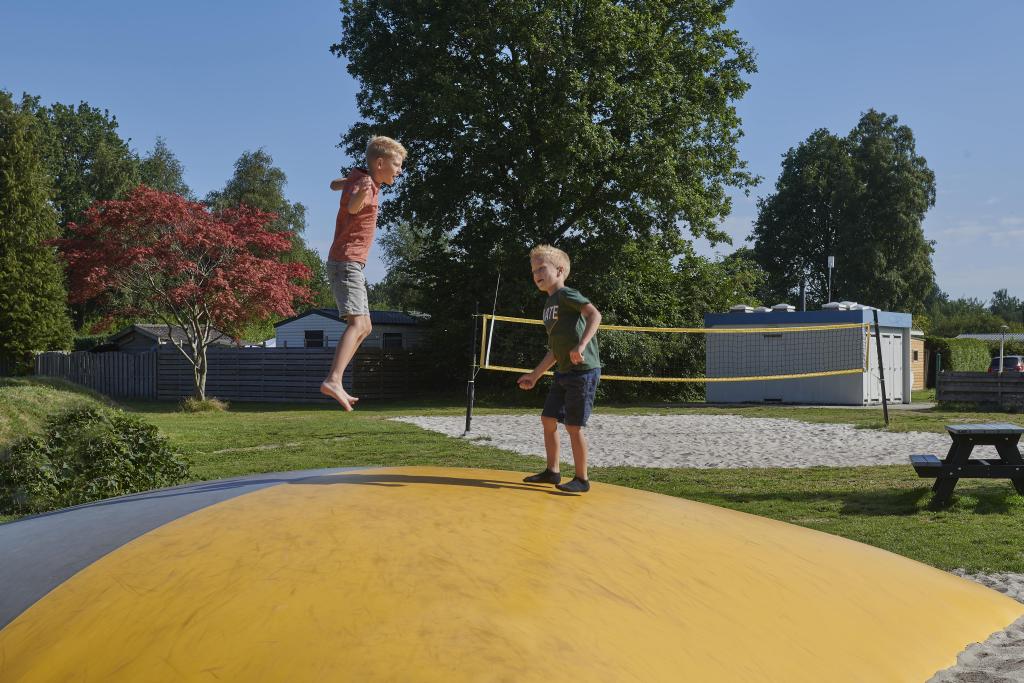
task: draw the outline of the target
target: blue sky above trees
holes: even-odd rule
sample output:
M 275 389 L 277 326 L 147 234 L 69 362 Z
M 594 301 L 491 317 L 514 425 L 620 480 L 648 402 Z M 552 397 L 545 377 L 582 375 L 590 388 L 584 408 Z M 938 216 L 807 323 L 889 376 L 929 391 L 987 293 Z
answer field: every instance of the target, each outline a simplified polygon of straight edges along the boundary
M 937 242 L 934 263 L 939 286 L 950 295 L 988 299 L 1000 287 L 1018 296 L 1024 291 L 1024 201 L 1017 187 L 1024 142 L 1016 129 L 1024 100 L 1019 74 L 1024 61 L 1015 47 L 1024 7 L 1013 0 L 976 5 L 942 1 L 834 3 L 792 0 L 768 3 L 738 0 L 728 21 L 757 52 L 758 73 L 750 75 L 751 90 L 738 105 L 745 133 L 739 150 L 763 183 L 748 197 L 737 196 L 725 229 L 734 237 L 734 246 L 701 247 L 704 253 L 727 253 L 744 243 L 756 214 L 755 198 L 772 192 L 783 154 L 821 126 L 844 136 L 869 107 L 895 115 L 915 132 L 918 150 L 936 174 L 937 202 L 924 221 L 926 237 Z M 289 3 L 183 2 L 156 5 L 118 0 L 95 4 L 58 1 L 0 4 L 0 88 L 39 95 L 44 103 L 86 101 L 117 116 L 122 134 L 140 154 L 150 149 L 160 134 L 186 168 L 186 180 L 198 197 L 224 186 L 241 152 L 264 147 L 288 176 L 287 197 L 308 207 L 306 241 L 325 255 L 333 233 L 337 196 L 326 185 L 349 161 L 335 145 L 354 120 L 357 85 L 327 48 L 341 38 L 339 6 L 331 0 L 298 0 Z M 385 275 L 375 251 L 367 273 L 372 282 Z

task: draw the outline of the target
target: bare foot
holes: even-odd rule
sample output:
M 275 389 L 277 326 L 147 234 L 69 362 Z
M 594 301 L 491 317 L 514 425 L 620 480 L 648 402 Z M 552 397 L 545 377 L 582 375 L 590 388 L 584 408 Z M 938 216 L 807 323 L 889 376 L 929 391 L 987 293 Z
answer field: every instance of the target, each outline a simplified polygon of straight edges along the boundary
M 327 382 L 323 382 L 320 387 L 320 392 L 335 399 L 347 411 L 352 411 L 356 403 L 358 403 L 359 399 L 350 395 L 339 385 Z

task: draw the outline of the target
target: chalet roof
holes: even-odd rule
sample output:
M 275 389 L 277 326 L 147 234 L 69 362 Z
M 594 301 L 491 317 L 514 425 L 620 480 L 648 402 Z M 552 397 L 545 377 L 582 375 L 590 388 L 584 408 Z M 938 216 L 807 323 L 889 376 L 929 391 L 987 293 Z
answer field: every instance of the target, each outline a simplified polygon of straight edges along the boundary
M 1018 332 L 1006 332 L 1005 337 L 1000 333 L 966 333 L 958 335 L 956 338 L 961 339 L 977 339 L 987 341 L 999 341 L 1004 338 L 1007 341 L 1020 341 L 1024 342 L 1024 333 Z
M 188 343 L 188 337 L 181 326 L 171 326 L 169 338 L 167 324 L 138 323 L 123 328 L 109 337 L 107 342 L 115 344 L 133 333 L 150 339 L 157 343 L 166 343 L 171 340 L 180 343 Z M 218 331 L 214 331 L 216 335 L 210 344 L 225 346 L 235 346 L 234 339 Z

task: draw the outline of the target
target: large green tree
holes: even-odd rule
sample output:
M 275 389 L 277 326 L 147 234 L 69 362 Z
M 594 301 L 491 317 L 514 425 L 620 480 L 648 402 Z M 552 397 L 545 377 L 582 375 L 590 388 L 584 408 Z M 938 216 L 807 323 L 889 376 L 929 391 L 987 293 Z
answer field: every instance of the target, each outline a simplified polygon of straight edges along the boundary
M 184 180 L 184 167 L 170 149 L 162 137 L 157 137 L 154 147 L 139 161 L 140 180 L 143 184 L 166 193 L 176 194 L 186 198 L 191 198 L 192 194 L 190 189 Z
M 44 149 L 44 157 L 54 180 L 54 204 L 64 237 L 69 235 L 68 224 L 82 221 L 85 210 L 95 202 L 122 198 L 138 185 L 140 180 L 138 159 L 129 146 L 129 141 L 119 136 L 117 118 L 106 110 L 100 110 L 83 101 L 78 106 L 55 103 L 48 107 L 40 106 L 38 98 L 29 98 L 27 102 L 45 127 L 48 134 L 48 144 Z
M 71 234 L 70 225 L 81 221 L 87 208 L 95 202 L 122 198 L 140 183 L 138 158 L 118 132 L 118 121 L 109 111 L 96 108 L 85 102 L 74 105 L 55 103 L 49 106 L 40 105 L 40 98 L 25 96 L 22 108 L 33 113 L 45 130 L 45 144 L 40 144 L 40 153 L 53 180 L 52 204 L 57 213 L 61 236 L 66 237 Z M 75 328 L 84 329 L 107 314 L 94 302 L 82 302 L 71 307 Z
M 755 69 L 751 51 L 725 23 L 729 1 L 504 0 L 437 3 L 414 0 L 341 0 L 343 39 L 331 48 L 362 85 L 357 99 L 362 119 L 344 134 L 342 146 L 358 161 L 369 135 L 380 132 L 397 138 L 410 150 L 406 171 L 382 207 L 381 222 L 386 230 L 407 221 L 423 249 L 403 262 L 408 282 L 416 284 L 423 307 L 433 315 L 436 330 L 463 341 L 475 298 L 489 306 L 498 274 L 503 282 L 497 306 L 504 312 L 537 314 L 538 294 L 529 279 L 527 250 L 540 242 L 558 245 L 574 257 L 572 282 L 590 296 L 610 320 L 645 322 L 675 318 L 649 302 L 674 287 L 674 263 L 687 253 L 687 235 L 727 242 L 719 221 L 731 211 L 726 186 L 746 188 L 753 182 L 736 150 L 741 126 L 733 104 L 748 88 L 743 76 Z M 630 248 L 641 249 L 640 259 L 662 278 L 631 287 L 610 280 L 609 271 L 628 283 L 633 274 L 619 259 Z
M 1007 289 L 1003 288 L 994 292 L 988 309 L 994 314 L 1009 322 L 1024 322 L 1024 300 L 1009 294 Z
M 925 214 L 935 203 L 935 177 L 923 157 L 917 154 L 913 132 L 894 117 L 869 109 L 846 137 L 841 138 L 821 128 L 785 154 L 774 194 L 758 201 L 759 214 L 751 237 L 757 261 L 768 274 L 770 295 L 779 301 L 794 300 L 801 278 L 807 281 L 810 301 L 823 304 L 827 299 L 827 255 L 837 258 L 832 283 L 832 299 L 854 300 L 887 309 L 923 312 L 937 293 L 931 259 L 934 244 L 925 238 L 922 225 Z
M 960 334 L 969 333 L 998 333 L 1006 321 L 985 307 L 986 302 L 978 298 L 968 297 L 951 299 L 941 291 L 927 311 L 929 326 L 925 331 L 935 336 L 946 337 L 955 337 Z
M 51 204 L 53 193 L 52 179 L 43 160 L 43 149 L 47 143 L 45 131 L 33 114 L 31 100 L 23 106 L 15 103 L 9 93 L 0 90 L 0 360 L 23 364 L 29 351 L 69 348 L 71 333 L 63 271 L 56 259 L 54 247 L 48 243 L 59 236 L 57 215 Z
M 290 232 L 292 247 L 282 258 L 285 263 L 300 263 L 308 267 L 312 278 L 303 284 L 313 292 L 313 303 L 317 306 L 333 306 L 334 302 L 326 277 L 323 261 L 317 252 L 306 245 L 303 237 L 306 226 L 306 207 L 300 203 L 289 202 L 284 191 L 288 179 L 283 170 L 274 165 L 272 156 L 263 149 L 244 152 L 235 163 L 233 173 L 222 190 L 209 192 L 204 202 L 214 210 L 245 206 L 276 214 L 277 218 L 267 228 L 274 232 Z M 274 336 L 273 321 L 268 319 L 251 327 L 247 332 L 251 340 L 258 341 Z
M 424 310 L 424 302 L 419 298 L 420 292 L 416 282 L 411 277 L 411 266 L 420 256 L 423 246 L 421 238 L 408 222 L 401 222 L 380 233 L 379 240 L 380 256 L 389 270 L 383 280 L 368 287 L 369 305 L 371 310 L 392 309 L 407 311 Z

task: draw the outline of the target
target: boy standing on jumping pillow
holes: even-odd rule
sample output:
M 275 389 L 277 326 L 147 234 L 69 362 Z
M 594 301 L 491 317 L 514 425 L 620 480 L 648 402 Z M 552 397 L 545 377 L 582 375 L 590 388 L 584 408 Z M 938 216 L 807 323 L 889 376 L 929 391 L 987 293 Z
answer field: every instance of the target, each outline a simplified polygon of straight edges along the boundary
M 570 270 L 569 256 L 563 251 L 546 244 L 531 249 L 530 257 L 533 280 L 539 289 L 549 294 L 543 312 L 543 321 L 548 334 L 549 350 L 533 371 L 520 377 L 517 382 L 521 389 L 530 390 L 549 368 L 557 364 L 552 384 L 541 417 L 547 461 L 546 471 L 524 478 L 527 483 L 553 483 L 560 491 L 583 493 L 590 489 L 587 468 L 588 445 L 583 432 L 591 412 L 600 376 L 600 363 L 598 343 L 595 337 L 602 316 L 598 309 L 576 290 L 564 286 Z M 563 422 L 570 438 L 576 476 L 568 484 L 561 484 L 559 451 L 560 445 L 557 429 L 558 422 Z
M 332 191 L 342 190 L 333 243 L 326 264 L 326 271 L 340 316 L 346 318 L 347 326 L 338 344 L 329 374 L 320 387 L 320 391 L 338 401 L 346 411 L 351 411 L 359 399 L 348 394 L 342 386 L 343 374 L 358 347 L 371 331 L 366 282 L 363 272 L 373 242 L 378 212 L 378 196 L 381 183 L 391 186 L 401 171 L 407 152 L 400 143 L 388 137 L 376 136 L 369 141 L 366 151 L 366 168 L 354 168 L 347 177 L 333 180 L 330 185 Z

